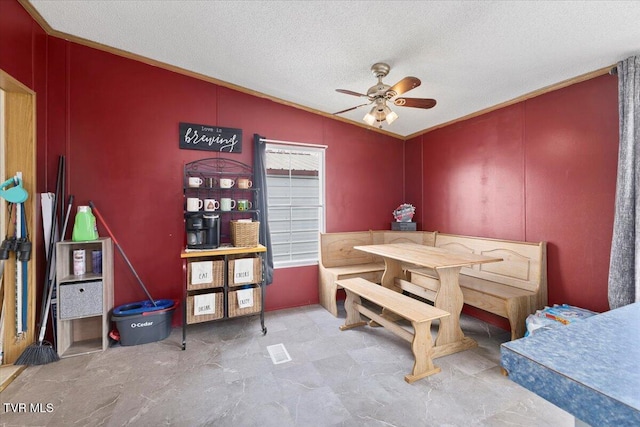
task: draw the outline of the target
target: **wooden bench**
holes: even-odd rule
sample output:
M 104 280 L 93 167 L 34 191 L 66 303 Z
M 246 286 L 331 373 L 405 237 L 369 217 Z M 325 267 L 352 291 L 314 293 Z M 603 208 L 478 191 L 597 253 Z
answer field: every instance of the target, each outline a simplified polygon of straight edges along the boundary
M 319 289 L 319 300 L 321 305 L 335 316 L 338 317 L 337 302 L 337 280 L 358 277 L 364 278 L 375 283 L 379 283 L 385 268 L 383 260 L 376 256 L 352 249 L 356 246 L 386 243 L 392 243 L 411 242 L 433 246 L 435 241 L 436 233 L 423 231 L 414 232 L 374 230 L 358 232 L 320 233 Z
M 345 303 L 347 315 L 344 325 L 339 328 L 344 330 L 365 325 L 367 322 L 362 320 L 361 314 L 383 326 L 410 343 L 414 357 L 414 364 L 412 373 L 405 376 L 405 381 L 412 383 L 417 380 L 436 373 L 440 372 L 440 368 L 434 365 L 432 360 L 433 346 L 431 332 L 431 321 L 449 316 L 449 313 L 390 289 L 381 286 L 361 278 L 352 278 L 338 281 L 338 285 L 345 289 L 347 296 Z M 413 327 L 414 334 L 407 330 L 367 308 L 361 304 L 361 297 L 409 321 Z
M 460 273 L 459 284 L 463 294 L 464 303 L 508 319 L 511 331 L 511 339 L 523 338 L 526 328 L 525 321 L 527 316 L 544 307 L 547 301 L 546 242 L 535 243 L 512 241 L 437 233 L 435 246 L 456 252 L 472 253 L 503 258 L 502 262 L 483 264 L 471 267 L 463 267 Z M 409 282 L 401 281 L 400 285 L 402 289 L 426 299 L 430 301 L 434 300 L 439 288 L 438 276 L 435 271 L 423 268 L 408 268 L 408 276 Z

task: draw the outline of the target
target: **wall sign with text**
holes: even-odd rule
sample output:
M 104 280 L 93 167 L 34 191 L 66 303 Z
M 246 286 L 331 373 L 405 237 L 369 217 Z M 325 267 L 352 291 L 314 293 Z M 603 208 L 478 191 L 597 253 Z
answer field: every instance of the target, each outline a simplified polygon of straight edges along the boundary
M 240 129 L 218 127 L 216 126 L 187 123 L 180 122 L 179 125 L 179 149 L 191 149 L 220 152 L 241 153 L 242 149 L 242 130 Z

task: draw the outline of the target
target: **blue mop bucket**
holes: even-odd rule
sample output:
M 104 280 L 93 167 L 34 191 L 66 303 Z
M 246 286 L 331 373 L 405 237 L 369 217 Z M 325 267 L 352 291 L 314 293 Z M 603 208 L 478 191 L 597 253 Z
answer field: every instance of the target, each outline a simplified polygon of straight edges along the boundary
M 120 344 L 124 346 L 138 345 L 163 340 L 169 336 L 171 329 L 172 317 L 176 307 L 176 301 L 168 299 L 155 300 L 155 306 L 153 301 L 148 300 L 121 305 L 113 309 L 111 320 L 115 322 L 120 336 Z

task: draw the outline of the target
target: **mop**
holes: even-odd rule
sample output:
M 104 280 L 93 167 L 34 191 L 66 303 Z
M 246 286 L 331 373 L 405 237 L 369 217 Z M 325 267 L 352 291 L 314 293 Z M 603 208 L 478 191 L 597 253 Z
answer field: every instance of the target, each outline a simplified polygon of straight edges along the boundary
M 104 219 L 94 204 L 93 201 L 89 201 L 89 204 L 92 210 L 95 215 L 100 221 L 113 241 L 114 244 L 119 251 L 125 261 L 136 279 L 148 298 L 152 305 L 157 309 L 161 309 L 165 308 L 158 305 L 156 301 L 152 297 L 147 289 L 122 248 L 119 244 L 114 235 L 104 220 Z

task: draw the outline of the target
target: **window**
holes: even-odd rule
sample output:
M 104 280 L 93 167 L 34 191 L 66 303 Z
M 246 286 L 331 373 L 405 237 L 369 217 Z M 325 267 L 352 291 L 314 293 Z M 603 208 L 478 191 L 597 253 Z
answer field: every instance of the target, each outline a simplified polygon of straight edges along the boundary
M 324 231 L 325 220 L 324 197 L 324 149 L 316 148 L 275 144 L 267 144 L 266 155 L 269 225 L 271 234 L 271 245 L 275 267 L 285 267 L 317 264 L 318 260 L 319 232 Z

